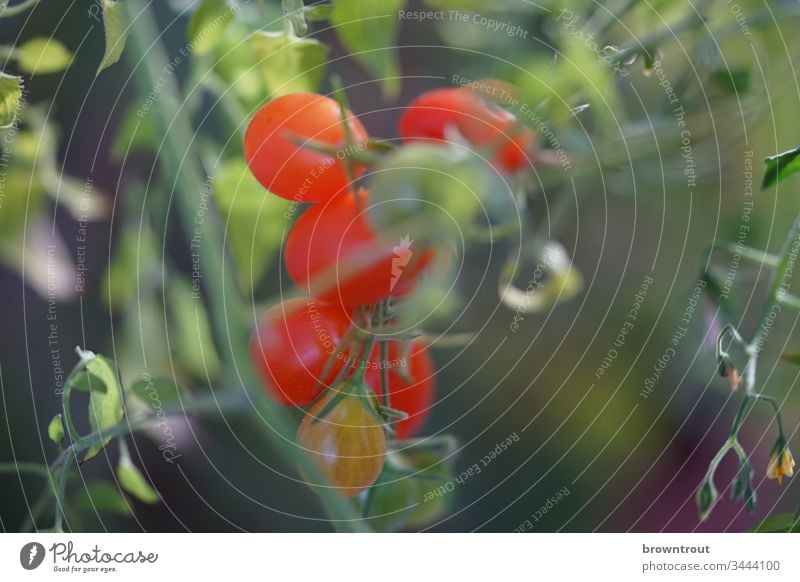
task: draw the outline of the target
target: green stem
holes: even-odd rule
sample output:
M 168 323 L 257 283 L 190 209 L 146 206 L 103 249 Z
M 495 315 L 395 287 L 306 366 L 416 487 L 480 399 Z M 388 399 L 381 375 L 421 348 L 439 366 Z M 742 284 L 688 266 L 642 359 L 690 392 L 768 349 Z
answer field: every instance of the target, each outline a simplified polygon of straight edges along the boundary
M 694 10 L 688 15 L 678 21 L 630 43 L 616 55 L 615 63 L 621 63 L 628 60 L 632 56 L 644 53 L 646 51 L 649 53 L 665 42 L 678 38 L 679 35 L 700 28 L 704 22 L 704 18 L 703 14 L 710 3 L 710 0 L 699 0 Z M 649 55 L 653 57 L 656 55 Z
M 706 476 L 706 480 L 711 481 L 718 466 L 722 459 L 725 455 L 732 447 L 735 440 L 732 436 L 724 443 L 710 463 Z
M 355 182 L 356 175 L 354 165 L 350 153 L 353 149 L 353 139 L 350 124 L 348 103 L 341 79 L 338 75 L 331 76 L 334 90 L 334 97 L 339 105 L 344 135 L 345 147 L 346 148 L 343 165 L 348 182 L 348 184 L 352 184 L 351 188 L 353 191 L 357 190 L 357 185 Z
M 252 420 L 255 425 L 286 459 L 298 465 L 301 473 L 320 483 L 325 481 L 316 464 L 295 445 L 295 425 L 289 414 L 265 395 L 250 365 L 247 344 L 250 325 L 243 308 L 244 302 L 235 286 L 235 277 L 225 272 L 224 233 L 218 216 L 209 210 L 205 215 L 199 251 L 204 269 L 204 277 L 215 339 L 220 347 L 226 378 L 238 382 L 246 390 L 256 414 Z M 142 0 L 126 0 L 123 4 L 130 21 L 127 55 L 133 60 L 134 72 L 142 94 L 149 94 L 157 78 L 165 77 L 157 106 L 148 113 L 158 116 L 157 123 L 164 130 L 162 172 L 175 172 L 175 197 L 179 217 L 186 231 L 191 234 L 197 226 L 195 222 L 205 183 L 205 174 L 192 150 L 193 130 L 182 105 L 179 91 L 174 76 L 163 74 L 169 58 L 159 40 L 161 35 L 152 13 Z M 319 488 L 318 494 L 324 508 L 337 528 L 350 531 L 365 531 L 369 529 L 351 503 L 328 488 Z
M 71 461 L 77 460 L 77 453 L 73 451 L 67 454 L 61 467 L 58 477 L 57 484 L 55 488 L 56 508 L 54 528 L 54 532 L 63 532 L 63 524 L 65 517 L 65 497 L 67 480 L 70 467 Z
M 777 428 L 780 440 L 784 443 L 786 441 L 780 412 L 775 398 L 770 396 L 759 394 L 754 394 L 750 397 L 754 400 L 767 402 L 772 407 Z
M 37 5 L 41 0 L 26 0 L 10 7 L 5 5 L 8 0 L 2 4 L 4 5 L 0 9 L 0 18 L 12 17 L 21 14 Z
M 779 298 L 783 295 L 784 286 L 783 282 L 787 275 L 792 264 L 797 258 L 797 256 L 792 256 L 791 251 L 793 241 L 800 235 L 800 214 L 798 214 L 785 240 L 780 253 L 781 258 L 777 268 L 773 273 L 769 288 L 768 300 L 765 304 L 756 334 L 750 345 L 751 349 L 756 350 L 760 350 L 760 345 L 765 338 L 767 329 L 766 325 L 772 309 L 781 302 Z
M 728 241 L 724 241 L 713 244 L 712 249 L 724 251 L 730 254 L 738 254 L 743 258 L 757 264 L 774 268 L 779 266 L 780 262 L 780 257 L 776 255 L 759 250 L 745 245 L 741 245 Z
M 161 420 L 161 415 L 157 412 L 127 418 L 117 425 L 91 433 L 79 438 L 59 454 L 46 470 L 50 482 L 37 499 L 21 528 L 23 532 L 28 531 L 33 521 L 43 510 L 48 499 L 56 493 L 57 485 L 51 477 L 60 475 L 70 456 L 79 457 L 80 453 L 111 438 L 122 437 L 140 430 L 156 427 Z M 194 398 L 172 407 L 166 408 L 161 412 L 167 416 L 176 415 L 215 415 L 221 413 L 245 412 L 250 409 L 249 403 L 238 389 L 225 389 L 215 393 Z
M 94 356 L 91 352 L 82 350 L 77 346 L 75 352 L 79 355 L 79 361 L 71 370 L 64 384 L 62 392 L 62 410 L 64 419 L 70 439 L 74 442 L 80 439 L 80 435 L 76 429 L 71 415 L 70 402 L 70 397 L 76 375 L 84 369 L 87 364 Z
M 388 356 L 388 344 L 384 340 L 380 345 L 381 377 L 381 385 L 382 405 L 388 408 L 391 407 L 389 391 L 388 366 L 387 364 Z M 387 311 L 389 307 L 389 299 L 379 305 L 379 318 L 381 329 L 387 320 Z
M 741 403 L 734 420 L 730 434 L 730 439 L 734 439 L 737 435 L 743 419 L 745 413 L 751 401 L 751 395 L 746 393 L 745 392 Z

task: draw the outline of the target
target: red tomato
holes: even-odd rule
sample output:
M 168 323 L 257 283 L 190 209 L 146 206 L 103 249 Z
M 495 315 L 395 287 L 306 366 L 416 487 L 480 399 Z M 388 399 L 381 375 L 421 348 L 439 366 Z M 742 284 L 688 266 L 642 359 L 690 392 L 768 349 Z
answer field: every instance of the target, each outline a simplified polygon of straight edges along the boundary
M 315 417 L 336 393 L 332 390 L 311 408 L 300 424 L 297 436 L 298 444 L 304 448 L 327 481 L 342 497 L 353 497 L 374 483 L 383 468 L 387 447 L 384 428 L 367 408 L 370 404 L 357 396 L 346 396 L 323 418 Z
M 390 407 L 407 413 L 410 417 L 394 424 L 398 439 L 405 439 L 417 435 L 427 419 L 435 397 L 435 368 L 433 360 L 425 344 L 418 340 L 410 342 L 408 356 L 405 356 L 403 346 L 400 342 L 389 342 L 387 351 L 388 383 Z M 379 345 L 375 347 L 371 355 L 365 379 L 371 388 L 381 397 L 381 370 L 378 369 L 381 362 Z M 410 382 L 403 378 L 405 371 L 410 376 Z
M 336 148 L 345 146 L 345 132 L 338 103 L 330 98 L 310 93 L 295 93 L 276 98 L 262 107 L 248 124 L 244 140 L 244 153 L 251 171 L 261 184 L 271 192 L 281 197 L 303 203 L 326 200 L 349 187 L 342 160 L 336 156 L 312 150 L 297 143 L 291 139 L 311 140 Z M 368 134 L 360 121 L 348 111 L 348 123 L 354 145 L 368 140 Z M 363 168 L 357 168 L 357 174 L 363 173 Z
M 511 172 L 521 169 L 527 161 L 527 154 L 532 149 L 534 135 L 531 130 L 520 125 L 512 113 L 480 97 L 476 92 L 464 89 L 447 88 L 434 90 L 422 94 L 408 105 L 399 122 L 399 134 L 406 140 L 446 140 L 445 130 L 449 125 L 454 127 L 475 147 L 492 146 L 497 148 L 495 161 L 502 169 Z
M 325 301 L 338 303 L 347 308 L 356 306 L 373 304 L 390 296 L 400 296 L 411 290 L 418 274 L 434 258 L 431 249 L 416 249 L 412 240 L 402 239 L 394 242 L 383 240 L 372 227 L 367 214 L 368 194 L 362 189 L 357 195 L 347 193 L 311 207 L 295 223 L 287 238 L 284 258 L 289 275 L 300 289 Z
M 285 405 L 305 406 L 313 402 L 335 377 L 349 357 L 349 350 L 343 351 L 334 363 L 324 381 L 320 381 L 326 364 L 351 324 L 349 314 L 337 306 L 320 302 L 312 298 L 296 298 L 282 303 L 268 310 L 250 338 L 249 347 L 251 361 L 259 376 L 266 392 L 278 402 Z

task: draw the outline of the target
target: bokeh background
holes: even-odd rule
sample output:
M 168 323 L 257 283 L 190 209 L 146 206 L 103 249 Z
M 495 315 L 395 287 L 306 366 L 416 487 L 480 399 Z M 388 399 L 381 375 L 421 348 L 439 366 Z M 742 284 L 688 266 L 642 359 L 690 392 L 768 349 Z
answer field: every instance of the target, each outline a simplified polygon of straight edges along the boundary
M 570 171 L 537 159 L 532 229 L 562 243 L 585 280 L 577 297 L 525 316 L 516 332 L 509 330 L 515 313 L 499 304 L 496 284 L 511 242 L 475 244 L 467 253 L 458 280 L 454 332 L 481 331 L 470 346 L 436 349 L 438 395 L 425 434 L 455 434 L 460 444 L 455 474 L 470 468 L 511 434 L 520 440 L 446 496 L 450 511 L 429 527 L 436 531 L 511 531 L 531 519 L 533 531 L 743 531 L 771 514 L 794 510 L 800 503 L 800 485 L 790 479 L 781 487 L 763 477 L 776 435 L 768 407 L 752 409 L 741 436 L 756 473 L 758 508 L 753 514 L 723 497 L 707 521 L 700 522 L 694 496 L 711 458 L 727 437 L 739 400 L 718 372 L 713 350 L 716 306 L 693 292 L 707 266 L 726 278 L 731 256 L 708 251 L 714 240 L 736 240 L 748 214 L 746 245 L 777 252 L 800 206 L 797 179 L 762 191 L 763 157 L 800 145 L 797 120 L 800 89 L 797 73 L 799 5 L 794 1 L 685 2 L 681 1 L 432 1 L 407 3 L 406 11 L 455 10 L 469 19 L 415 20 L 397 17 L 400 92 L 388 99 L 380 79 L 347 53 L 329 22 L 312 23 L 310 35 L 331 46 L 323 91 L 330 91 L 329 74 L 341 75 L 352 106 L 372 135 L 393 138 L 402 106 L 423 90 L 452 84 L 454 74 L 466 79 L 497 78 L 517 84 L 527 100 L 540 109 L 572 162 Z M 91 177 L 93 205 L 106 201 L 108 217 L 83 223 L 29 177 L 6 181 L 0 215 L 4 251 L 0 279 L 0 382 L 0 462 L 48 462 L 58 453 L 47 439 L 47 422 L 62 406 L 54 394 L 53 349 L 60 348 L 66 370 L 73 364 L 72 346 L 80 345 L 116 358 L 124 381 L 140 374 L 142 343 L 153 355 L 149 367 L 177 373 L 192 390 L 208 390 L 198 344 L 213 364 L 213 344 L 167 295 L 129 292 L 174 271 L 189 277 L 193 263 L 171 201 L 170 180 L 150 180 L 159 155 L 143 147 L 128 154 L 113 151 L 129 107 L 145 100 L 130 78 L 138 59 L 128 46 L 121 62 L 95 77 L 104 44 L 103 26 L 91 16 L 93 1 L 43 2 L 30 13 L 0 22 L 0 45 L 53 35 L 75 54 L 67 71 L 24 78 L 28 101 L 56 129 L 55 163 L 82 186 Z M 127 441 L 164 501 L 153 506 L 131 501 L 133 511 L 95 511 L 84 492 L 112 475 L 115 448 L 80 467 L 70 486 L 75 529 L 171 531 L 329 531 L 331 527 L 312 491 L 279 475 L 296 473 L 247 421 L 226 418 L 172 419 L 182 457 L 179 464 L 164 463 L 156 439 L 141 432 Z M 779 359 L 780 354 L 800 351 L 798 312 L 785 308 L 769 334 L 760 363 L 758 387 L 779 399 L 790 447 L 800 452 L 798 368 Z M 624 47 L 653 37 L 664 77 L 638 57 L 625 77 L 609 71 L 577 33 L 602 27 L 602 44 Z M 760 318 L 768 272 L 742 261 L 734 276 L 729 307 L 749 334 Z M 122 247 L 127 223 L 140 217 L 143 190 L 150 204 L 168 206 L 165 220 L 151 225 L 153 246 L 138 247 L 111 282 L 117 303 L 109 306 L 107 272 Z M 42 484 L 37 476 L 0 475 L 0 529 L 17 531 Z M 187 1 L 157 1 L 151 5 L 170 55 L 186 44 Z M 201 113 L 221 106 L 208 97 L 198 102 L 197 127 L 217 147 L 240 148 L 237 129 Z M 260 308 L 274 302 L 281 288 L 289 288 L 274 248 L 254 299 Z M 680 132 L 662 80 L 667 79 L 685 110 L 696 180 L 689 186 Z M 265 1 L 254 25 L 280 30 L 280 5 Z M 215 65 L 211 55 L 174 72 L 183 87 L 191 89 L 196 69 Z M 47 280 L 47 249 L 54 232 L 60 241 L 57 274 Z M 622 345 L 614 343 L 646 281 L 638 315 Z M 734 477 L 736 466 L 731 454 L 717 472 L 720 491 Z M 149 252 L 156 256 L 155 275 L 136 268 L 136 257 Z M 514 34 L 494 29 L 473 15 L 520 27 Z M 85 260 L 85 290 L 75 292 L 76 267 Z M 58 344 L 51 342 L 48 316 L 57 310 Z M 77 254 L 83 228 L 87 242 L 84 257 Z M 586 103 L 591 107 L 573 116 L 568 109 Z M 229 28 L 227 42 L 240 42 Z M 166 129 L 157 126 L 156 145 Z

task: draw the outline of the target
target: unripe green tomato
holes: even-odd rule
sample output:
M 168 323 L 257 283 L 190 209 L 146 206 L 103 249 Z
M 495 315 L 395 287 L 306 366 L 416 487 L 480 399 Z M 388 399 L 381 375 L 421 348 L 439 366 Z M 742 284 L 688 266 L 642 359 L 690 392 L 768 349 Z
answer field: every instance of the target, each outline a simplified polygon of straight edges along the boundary
M 387 447 L 384 428 L 366 407 L 372 405 L 362 397 L 346 396 L 323 418 L 316 418 L 329 401 L 336 396 L 336 390 L 329 390 L 309 411 L 302 421 L 298 430 L 297 440 L 326 479 L 327 484 L 344 497 L 351 497 L 360 493 L 373 484 L 380 474 L 384 464 Z

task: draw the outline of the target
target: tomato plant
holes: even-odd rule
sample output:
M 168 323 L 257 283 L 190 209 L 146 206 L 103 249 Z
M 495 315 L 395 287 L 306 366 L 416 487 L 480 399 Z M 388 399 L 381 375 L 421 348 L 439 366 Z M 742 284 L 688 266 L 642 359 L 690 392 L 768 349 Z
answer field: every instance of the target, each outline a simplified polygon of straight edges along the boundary
M 327 200 L 352 186 L 341 158 L 349 153 L 344 150 L 346 136 L 350 134 L 354 146 L 368 140 L 368 134 L 359 120 L 348 111 L 345 115 L 346 127 L 339 106 L 332 98 L 310 93 L 294 93 L 274 99 L 259 109 L 248 125 L 244 139 L 244 154 L 253 174 L 266 189 L 281 197 L 299 202 L 317 202 Z M 320 152 L 311 148 L 314 144 L 341 150 L 341 154 Z M 363 168 L 356 165 L 354 178 L 363 173 Z
M 101 508 L 132 518 L 131 502 L 159 503 L 158 472 L 140 471 L 127 441 L 140 434 L 168 465 L 179 461 L 195 420 L 230 413 L 249 423 L 259 460 L 281 465 L 264 473 L 299 495 L 271 496 L 272 510 L 346 530 L 423 528 L 437 522 L 468 488 L 452 492 L 468 479 L 488 478 L 513 439 L 490 445 L 455 479 L 456 453 L 498 428 L 565 447 L 559 475 L 595 500 L 598 471 L 660 449 L 630 427 L 651 427 L 659 395 L 677 407 L 696 399 L 665 397 L 683 355 L 716 365 L 727 385 L 717 404 L 736 398 L 739 405 L 695 492 L 701 521 L 715 509 L 723 459 L 734 454 L 739 467 L 729 484 L 732 498 L 754 513 L 759 472 L 779 486 L 796 472 L 789 405 L 783 395 L 768 393 L 778 358 L 798 365 L 773 320 L 800 306 L 792 287 L 800 220 L 791 226 L 779 253 L 766 248 L 790 213 L 775 211 L 793 196 L 754 196 L 754 160 L 782 133 L 746 128 L 777 92 L 745 62 L 773 38 L 769 20 L 798 18 L 795 0 L 776 0 L 760 11 L 701 0 L 688 9 L 621 0 L 615 10 L 584 6 L 545 11 L 524 2 L 505 13 L 486 0 L 424 0 L 432 8 L 447 4 L 449 11 L 408 11 L 404 0 L 304 2 L 300 0 L 173 0 L 155 9 L 144 0 L 88 2 L 93 25 L 83 35 L 45 36 L 38 20 L 56 0 L 0 1 L 0 53 L 0 262 L 23 278 L 20 290 L 40 296 L 22 304 L 19 333 L 10 317 L 7 346 L 24 354 L 28 370 L 14 370 L 15 358 L 4 356 L 0 390 L 8 418 L 17 419 L 13 401 L 29 393 L 53 446 L 41 452 L 42 425 L 32 426 L 26 455 L 42 454 L 41 462 L 26 461 L 2 462 L 0 474 L 43 478 L 38 498 L 28 505 L 27 480 L 17 479 L 29 514 L 21 529 L 76 531 Z M 669 296 L 653 311 L 643 305 L 661 259 L 686 251 L 699 233 L 672 238 L 682 189 L 691 212 L 728 207 L 741 177 L 737 240 L 697 250 L 707 257 L 684 312 L 670 313 Z M 585 291 L 602 292 L 610 280 L 617 286 L 602 323 L 622 304 L 624 321 L 609 334 L 580 329 L 586 318 L 549 333 L 551 309 Z M 470 344 L 481 335 L 502 363 L 474 361 L 501 385 L 488 390 L 478 370 L 456 389 L 436 367 L 431 351 Z M 554 394 L 533 387 L 560 367 L 579 381 L 578 400 L 566 403 L 577 419 L 541 436 L 534 419 L 570 387 L 565 380 Z M 589 390 L 570 358 L 548 357 L 532 363 L 522 339 L 591 361 L 594 350 L 568 343 L 574 335 L 596 343 L 612 337 Z M 439 435 L 438 411 L 455 416 L 453 403 L 478 403 L 493 416 L 455 425 L 457 432 L 487 425 L 463 447 L 451 435 Z M 800 169 L 800 147 L 767 156 L 762 189 L 778 188 Z M 397 30 L 426 20 L 448 46 L 412 45 L 401 64 Z M 652 264 L 630 311 L 614 265 L 629 273 Z M 573 472 L 572 461 L 608 454 L 632 436 L 640 451 L 614 463 L 592 463 Z M 714 350 L 689 350 L 703 294 L 707 298 L 705 336 L 718 334 Z M 525 490 L 485 517 L 485 524 L 530 500 L 528 483 L 517 477 L 502 482 Z M 73 369 L 64 371 L 68 348 L 90 336 L 115 360 L 78 347 Z M 103 461 L 114 465 L 97 488 L 74 475 L 88 461 L 94 480 Z M 758 319 L 749 312 L 766 271 L 772 277 Z M 753 282 L 744 312 L 730 296 L 742 282 Z M 611 385 L 626 359 L 646 372 Z M 741 172 L 731 170 L 730 145 L 746 147 Z M 798 530 L 798 511 L 777 521 L 781 531 Z M 780 81 L 795 67 L 764 58 Z M 794 114 L 793 103 L 782 95 L 778 123 Z M 669 291 L 682 288 L 675 265 L 668 262 Z M 711 185 L 727 198 L 711 203 L 699 191 Z M 686 362 L 685 386 L 706 382 Z M 726 220 L 690 221 L 692 229 L 736 223 Z M 254 464 L 239 463 L 241 479 L 254 480 Z M 72 8 L 51 21 L 72 28 Z M 650 338 L 657 343 L 657 366 L 648 367 Z M 94 326 L 67 326 L 78 315 L 94 319 Z M 645 221 L 645 228 L 621 228 L 628 216 Z M 681 323 L 659 336 L 656 324 L 666 320 Z M 532 462 L 520 451 L 512 475 Z M 306 479 L 314 493 L 310 503 L 296 476 Z M 611 394 L 615 404 L 596 406 L 598 394 Z M 613 423 L 589 417 L 616 409 Z M 766 414 L 762 435 L 746 432 Z M 733 255 L 726 265 L 713 264 L 722 251 Z M 716 439 L 714 425 L 692 428 Z M 613 192 L 637 195 L 609 204 Z M 80 163 L 90 170 L 80 180 L 73 172 Z M 572 315 L 602 303 L 586 300 Z M 468 80 L 467 73 L 504 79 Z M 463 349 L 451 357 L 471 363 Z M 652 209 L 645 195 L 660 192 Z M 642 22 L 647 35 L 630 34 Z M 73 74 L 89 62 L 89 75 Z M 16 390 L 20 377 L 31 390 Z

